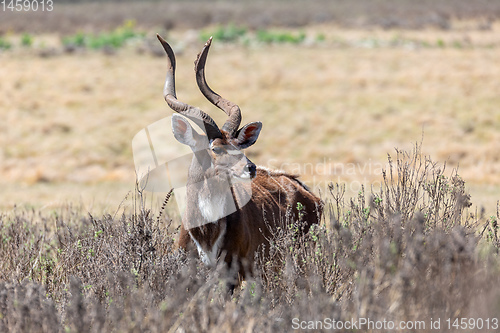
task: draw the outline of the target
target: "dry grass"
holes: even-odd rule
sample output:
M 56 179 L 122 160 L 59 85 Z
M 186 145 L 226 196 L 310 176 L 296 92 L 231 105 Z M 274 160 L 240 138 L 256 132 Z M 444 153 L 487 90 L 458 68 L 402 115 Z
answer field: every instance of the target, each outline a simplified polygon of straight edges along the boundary
M 498 276 L 500 236 L 497 211 L 496 219 L 485 219 L 468 212 L 469 197 L 459 176 L 444 178 L 438 165 L 421 155 L 418 145 L 413 152 L 399 152 L 386 175 L 381 192 L 361 193 L 353 201 L 345 198 L 342 184 L 332 184 L 326 197 L 326 221 L 316 225 L 304 236 L 298 235 L 299 221 L 291 221 L 287 229 L 277 231 L 271 243 L 270 258 L 258 258 L 257 275 L 229 297 L 225 288 L 227 273 L 222 266 L 210 271 L 195 257 L 177 250 L 173 241 L 178 236 L 167 213 L 155 215 L 145 207 L 146 197 L 138 191 L 126 201 L 134 208 L 132 212 L 98 217 L 90 215 L 83 216 L 74 208 L 60 209 L 49 214 L 34 210 L 17 209 L 0 215 L 0 330 L 18 332 L 101 332 L 118 331 L 139 332 L 192 331 L 215 332 L 287 332 L 296 321 L 351 320 L 391 321 L 398 325 L 400 321 L 424 322 L 417 332 L 432 332 L 429 320 L 439 318 L 444 326 L 447 318 L 467 318 L 498 319 L 500 293 Z M 374 331 L 362 326 L 362 331 Z M 394 332 L 406 331 L 395 327 Z
M 245 122 L 262 120 L 264 128 L 258 143 L 247 152 L 257 164 L 287 169 L 300 174 L 313 187 L 325 189 L 329 181 L 347 182 L 352 193 L 357 193 L 360 184 L 377 186 L 387 153 L 393 153 L 394 147 L 407 148 L 424 136 L 423 151 L 436 160 L 447 162 L 448 171 L 460 165 L 460 172 L 473 190 L 474 202 L 492 211 L 500 194 L 499 136 L 496 124 L 500 119 L 499 98 L 498 26 L 491 31 L 380 31 L 342 30 L 329 26 L 306 28 L 307 35 L 325 34 L 326 42 L 309 46 L 283 45 L 224 45 L 215 41 L 208 64 L 207 77 L 213 88 L 241 106 Z M 142 128 L 172 113 L 161 98 L 166 59 L 138 54 L 130 47 L 111 57 L 92 51 L 49 58 L 38 58 L 35 51 L 17 50 L 0 53 L 0 108 L 5 119 L 0 125 L 2 189 L 0 206 L 7 207 L 28 203 L 38 206 L 59 206 L 65 202 L 83 202 L 85 209 L 107 206 L 112 210 L 133 186 L 134 174 L 131 139 Z M 192 62 L 202 43 L 179 30 L 170 35 L 178 54 L 178 94 L 181 99 L 206 110 L 220 123 L 225 116 L 204 100 L 195 86 Z M 453 42 L 468 40 L 470 44 L 455 48 Z M 57 44 L 57 38 L 46 36 L 47 44 Z M 377 47 L 367 47 L 366 42 L 376 43 Z M 436 47 L 440 40 L 448 47 Z

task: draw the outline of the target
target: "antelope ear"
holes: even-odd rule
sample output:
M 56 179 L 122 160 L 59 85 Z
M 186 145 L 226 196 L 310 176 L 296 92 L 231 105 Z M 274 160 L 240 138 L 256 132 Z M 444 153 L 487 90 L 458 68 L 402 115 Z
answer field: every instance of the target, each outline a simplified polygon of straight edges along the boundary
M 262 122 L 253 122 L 246 125 L 239 130 L 237 132 L 235 136 L 238 144 L 241 149 L 247 148 L 255 143 L 260 133 L 262 126 Z
M 172 129 L 174 136 L 176 140 L 183 144 L 187 145 L 193 148 L 196 146 L 196 137 L 198 137 L 198 133 L 195 131 L 187 120 L 181 116 L 176 114 L 173 114 L 171 119 L 172 123 Z

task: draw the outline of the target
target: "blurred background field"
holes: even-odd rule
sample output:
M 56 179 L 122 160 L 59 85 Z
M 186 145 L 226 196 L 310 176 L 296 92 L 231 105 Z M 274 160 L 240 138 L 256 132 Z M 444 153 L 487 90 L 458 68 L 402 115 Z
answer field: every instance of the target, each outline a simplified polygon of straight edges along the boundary
M 129 191 L 133 191 L 135 178 L 131 142 L 134 135 L 149 124 L 172 114 L 162 97 L 166 60 L 155 38 L 157 32 L 165 35 L 177 54 L 177 91 L 179 99 L 207 111 L 220 124 L 225 114 L 209 104 L 197 90 L 192 63 L 207 37 L 214 35 L 214 43 L 207 63 L 207 79 L 215 90 L 241 106 L 244 122 L 262 120 L 264 127 L 257 144 L 248 150 L 249 157 L 257 164 L 284 169 L 297 173 L 317 191 L 325 189 L 330 181 L 345 183 L 351 195 L 362 187 L 378 186 L 388 153 L 393 155 L 395 147 L 409 149 L 422 140 L 422 152 L 451 170 L 456 167 L 472 194 L 472 203 L 493 213 L 500 195 L 500 33 L 500 2 L 455 0 L 441 1 L 380 0 L 374 1 L 296 1 L 147 1 L 55 2 L 53 12 L 0 12 L 0 115 L 0 208 L 9 209 L 15 205 L 50 209 L 68 204 L 79 205 L 86 211 L 114 211 Z

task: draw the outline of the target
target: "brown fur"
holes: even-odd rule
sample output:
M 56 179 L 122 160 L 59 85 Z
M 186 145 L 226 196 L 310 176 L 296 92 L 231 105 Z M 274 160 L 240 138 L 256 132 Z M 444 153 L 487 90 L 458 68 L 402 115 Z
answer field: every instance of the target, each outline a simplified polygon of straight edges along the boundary
M 306 188 L 301 182 L 297 180 L 297 176 L 287 174 L 283 172 L 269 170 L 258 168 L 256 176 L 251 182 L 252 195 L 251 200 L 239 210 L 216 222 L 190 229 L 191 236 L 200 244 L 204 244 L 208 247 L 212 247 L 222 229 L 221 224 L 225 223 L 227 227 L 220 253 L 225 255 L 224 260 L 230 267 L 235 259 L 238 263 L 240 276 L 244 278 L 249 272 L 251 275 L 255 253 L 265 247 L 266 255 L 269 248 L 269 241 L 272 237 L 274 232 L 279 226 L 283 227 L 287 220 L 295 221 L 299 219 L 297 205 L 298 201 L 304 206 L 302 219 L 304 223 L 306 232 L 313 223 L 317 223 L 322 213 L 322 201 Z M 188 232 L 182 225 L 180 233 L 179 246 L 186 250 L 192 248 L 192 241 Z

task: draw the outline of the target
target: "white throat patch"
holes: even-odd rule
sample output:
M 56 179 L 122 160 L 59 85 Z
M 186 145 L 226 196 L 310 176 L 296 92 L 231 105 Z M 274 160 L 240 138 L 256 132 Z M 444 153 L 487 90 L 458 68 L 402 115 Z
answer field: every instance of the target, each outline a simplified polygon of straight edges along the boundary
M 206 221 L 207 222 L 214 222 L 226 216 L 227 216 L 226 207 L 226 195 L 222 194 L 209 198 L 204 197 L 201 193 L 198 196 L 198 204 L 201 214 Z

